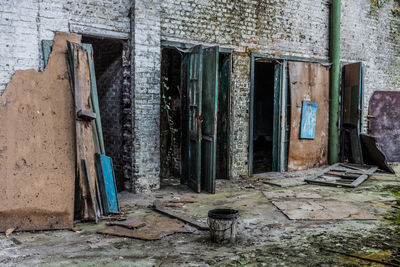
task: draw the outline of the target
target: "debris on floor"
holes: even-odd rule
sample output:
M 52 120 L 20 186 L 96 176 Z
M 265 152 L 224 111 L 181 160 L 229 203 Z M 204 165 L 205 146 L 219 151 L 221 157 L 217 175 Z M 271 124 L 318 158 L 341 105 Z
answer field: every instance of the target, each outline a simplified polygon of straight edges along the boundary
M 282 190 L 280 191 L 272 191 L 274 192 L 266 191 L 262 191 L 265 197 L 269 199 L 280 199 L 284 198 L 293 199 L 318 199 L 322 198 L 322 196 L 316 193 L 310 192 L 298 192 L 290 190 Z
M 363 159 L 366 164 L 374 165 L 378 166 L 381 170 L 394 174 L 395 173 L 391 166 L 387 164 L 386 156 L 378 146 L 376 138 L 372 136 L 364 134 L 360 134 L 361 141 L 363 154 Z
M 348 202 L 344 202 L 335 200 L 325 200 L 317 199 L 319 200 L 307 199 L 308 200 L 300 199 L 293 200 L 276 200 L 272 201 L 273 205 L 274 205 L 291 220 L 375 220 L 377 217 L 361 209 L 355 205 Z
M 142 227 L 146 225 L 144 221 L 137 219 L 127 219 L 129 220 L 119 221 L 112 221 L 107 223 L 107 225 L 114 226 L 121 226 L 130 229 L 134 229 Z
M 137 227 L 133 229 L 125 226 L 111 226 L 99 231 L 97 233 L 125 237 L 133 238 L 143 240 L 159 240 L 166 236 L 171 235 L 177 233 L 190 233 L 194 231 L 179 220 L 162 217 L 154 216 L 144 218 L 142 222 L 136 221 L 135 223 L 143 226 L 139 228 Z
M 153 209 L 158 212 L 162 214 L 166 215 L 170 217 L 175 218 L 196 228 L 200 230 L 209 230 L 209 227 L 206 225 L 198 222 L 193 219 L 188 217 L 184 215 L 181 215 L 171 211 L 167 210 L 163 207 L 161 202 L 159 200 L 155 200 L 153 204 Z
M 368 179 L 370 175 L 377 171 L 378 167 L 374 166 L 355 164 L 351 164 L 337 163 L 325 169 L 320 173 L 311 178 L 305 180 L 307 183 L 324 185 L 351 188 L 356 188 Z

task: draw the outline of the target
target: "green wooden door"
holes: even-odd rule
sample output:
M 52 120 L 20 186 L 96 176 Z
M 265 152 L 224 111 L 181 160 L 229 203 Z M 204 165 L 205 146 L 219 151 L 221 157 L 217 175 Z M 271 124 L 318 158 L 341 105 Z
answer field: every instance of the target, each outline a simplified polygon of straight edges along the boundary
M 202 127 L 202 152 L 201 150 L 202 164 L 201 176 L 202 184 L 202 189 L 210 193 L 215 193 L 216 163 L 217 133 L 218 91 L 218 71 L 219 51 L 219 47 L 203 48 L 203 60 L 202 83 L 202 111 L 201 115 Z
M 201 133 L 202 91 L 202 70 L 203 50 L 201 45 L 193 47 L 188 56 L 187 87 L 187 97 L 188 101 L 187 105 L 188 119 L 188 134 L 187 138 L 188 142 L 187 147 L 188 151 L 187 156 L 187 176 L 188 186 L 196 192 L 201 192 Z

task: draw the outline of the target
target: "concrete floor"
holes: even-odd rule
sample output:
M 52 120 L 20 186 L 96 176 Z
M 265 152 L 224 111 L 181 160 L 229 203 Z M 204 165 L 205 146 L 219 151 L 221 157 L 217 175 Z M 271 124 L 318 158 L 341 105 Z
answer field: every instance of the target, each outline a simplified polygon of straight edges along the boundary
M 149 207 L 155 199 L 163 201 L 174 199 L 193 199 L 196 203 L 189 203 L 182 207 L 170 209 L 205 222 L 208 210 L 218 207 L 227 207 L 239 209 L 240 215 L 237 243 L 228 245 L 217 245 L 210 241 L 208 232 L 193 229 L 193 233 L 171 235 L 157 241 L 147 241 L 96 234 L 98 230 L 106 227 L 105 220 L 98 224 L 80 223 L 76 225 L 81 231 L 66 231 L 18 232 L 6 238 L 3 234 L 0 238 L 0 266 L 7 266 L 176 266 L 383 266 L 379 264 L 340 254 L 345 253 L 364 258 L 400 265 L 400 236 L 397 230 L 399 225 L 394 221 L 399 219 L 400 187 L 400 178 L 394 175 L 375 175 L 356 189 L 337 188 L 303 184 L 302 179 L 311 172 L 283 174 L 272 173 L 257 181 L 242 180 L 235 183 L 227 181 L 217 181 L 217 194 L 195 194 L 185 187 L 180 185 L 168 186 L 150 194 L 140 194 L 136 195 L 124 192 L 119 195 L 121 207 L 127 218 L 140 218 L 157 215 L 162 216 Z M 291 220 L 271 203 L 271 199 L 289 199 L 319 195 L 322 200 L 327 199 L 347 202 L 367 212 L 376 216 L 377 220 Z M 282 187 L 264 184 L 265 178 L 270 178 Z

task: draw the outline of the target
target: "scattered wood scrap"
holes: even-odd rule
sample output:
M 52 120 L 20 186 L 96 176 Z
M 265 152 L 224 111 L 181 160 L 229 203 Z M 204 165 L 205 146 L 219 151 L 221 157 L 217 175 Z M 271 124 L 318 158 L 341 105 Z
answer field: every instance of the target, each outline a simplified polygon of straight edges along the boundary
M 183 215 L 178 214 L 167 210 L 162 206 L 161 201 L 157 200 L 153 202 L 153 208 L 154 210 L 159 212 L 170 217 L 175 218 L 188 224 L 191 225 L 200 230 L 209 230 L 209 228 L 207 225 L 199 223 L 191 218 L 188 218 Z
M 177 233 L 190 233 L 194 231 L 189 228 L 183 223 L 178 220 L 174 219 L 160 217 L 154 216 L 143 218 L 144 226 L 140 228 L 130 229 L 126 227 L 118 226 L 111 226 L 97 232 L 99 233 L 117 236 L 133 238 L 147 241 L 158 240 L 162 239 L 163 237 Z
M 338 163 L 328 167 L 318 174 L 312 177 L 305 180 L 308 183 L 312 184 L 316 184 L 330 186 L 342 187 L 351 188 L 356 188 L 368 179 L 370 175 L 371 175 L 378 170 L 377 166 L 362 165 L 356 164 L 350 164 Z
M 127 219 L 129 220 L 119 221 L 112 221 L 107 223 L 107 225 L 114 226 L 119 226 L 124 227 L 130 229 L 136 229 L 144 226 L 147 224 L 143 221 L 138 219 Z

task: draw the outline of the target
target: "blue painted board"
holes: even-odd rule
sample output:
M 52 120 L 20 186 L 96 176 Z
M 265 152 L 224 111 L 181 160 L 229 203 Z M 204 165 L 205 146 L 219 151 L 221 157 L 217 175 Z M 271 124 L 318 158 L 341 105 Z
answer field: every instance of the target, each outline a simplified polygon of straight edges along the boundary
M 113 167 L 111 158 L 104 155 L 96 154 L 96 162 L 101 193 L 104 210 L 107 216 L 110 213 L 120 213 L 115 181 Z
M 300 138 L 305 139 L 314 139 L 315 137 L 316 126 L 317 114 L 317 103 L 315 102 L 308 101 L 304 100 L 302 104 L 302 110 Z

